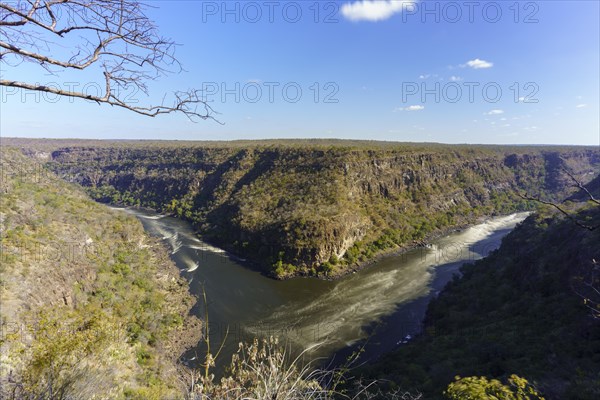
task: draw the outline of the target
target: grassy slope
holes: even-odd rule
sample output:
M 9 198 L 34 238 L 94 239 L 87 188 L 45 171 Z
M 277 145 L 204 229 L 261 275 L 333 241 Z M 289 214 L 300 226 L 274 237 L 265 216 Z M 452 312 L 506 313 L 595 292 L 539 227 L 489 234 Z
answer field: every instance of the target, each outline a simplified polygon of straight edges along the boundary
M 441 393 L 455 375 L 470 376 L 506 377 L 513 372 L 536 383 L 549 399 L 597 399 L 600 395 L 600 320 L 592 318 L 582 299 L 574 291 L 583 292 L 583 283 L 592 280 L 593 259 L 600 260 L 600 228 L 592 232 L 579 227 L 558 213 L 547 210 L 529 218 L 505 238 L 500 249 L 489 257 L 463 268 L 463 277 L 452 281 L 438 298 L 430 304 L 426 320 L 426 333 L 406 347 L 386 356 L 376 364 L 365 369 L 366 376 L 390 380 L 400 387 L 421 389 L 430 398 L 441 398 Z M 576 215 L 589 224 L 600 225 L 600 206 L 587 206 Z M 600 282 L 596 271 L 595 284 L 600 288 Z
M 159 243 L 147 236 L 136 219 L 111 210 L 91 200 L 80 188 L 59 179 L 37 162 L 24 156 L 14 149 L 2 147 L 0 207 L 1 234 L 0 307 L 2 325 L 0 375 L 3 396 L 9 396 L 8 391 L 24 389 L 30 393 L 43 393 L 52 380 L 56 389 L 62 387 L 77 398 L 88 398 L 100 394 L 108 398 L 162 398 L 179 393 L 174 362 L 184 348 L 196 342 L 199 334 L 198 321 L 187 315 L 194 301 L 187 291 L 187 287 Z M 22 389 L 6 381 L 12 372 L 12 380 L 23 384 Z

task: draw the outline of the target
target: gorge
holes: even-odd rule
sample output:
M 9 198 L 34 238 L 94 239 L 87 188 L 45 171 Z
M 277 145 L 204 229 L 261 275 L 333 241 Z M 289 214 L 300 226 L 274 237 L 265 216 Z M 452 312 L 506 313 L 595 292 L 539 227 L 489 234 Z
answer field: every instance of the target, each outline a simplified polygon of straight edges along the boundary
M 51 285 L 52 319 L 86 333 L 95 326 L 97 312 L 122 326 L 117 344 L 127 351 L 129 373 L 118 393 L 173 393 L 179 390 L 173 379 L 176 369 L 202 355 L 203 292 L 207 293 L 210 331 L 215 344 L 228 337 L 217 365 L 221 372 L 239 342 L 277 335 L 296 353 L 321 342 L 310 354 L 331 366 L 364 345 L 363 360 L 370 363 L 359 373 L 368 378 L 384 378 L 392 385 L 423 390 L 429 398 L 438 398 L 455 373 L 477 374 L 483 367 L 487 376 L 503 376 L 512 371 L 531 378 L 556 399 L 566 391 L 593 390 L 593 374 L 580 374 L 581 382 L 571 386 L 553 387 L 562 377 L 554 369 L 549 377 L 540 373 L 552 367 L 540 352 L 542 344 L 553 343 L 559 331 L 567 343 L 556 356 L 595 368 L 590 351 L 597 345 L 595 324 L 587 320 L 584 306 L 570 288 L 583 275 L 590 259 L 598 258 L 597 235 L 583 235 L 567 218 L 559 219 L 530 199 L 570 199 L 584 208 L 583 220 L 593 222 L 598 216 L 574 186 L 573 178 L 585 183 L 596 194 L 599 157 L 597 149 L 581 147 L 464 146 L 315 141 L 268 141 L 252 143 L 102 142 L 101 141 L 3 140 L 3 194 L 3 238 L 3 329 L 28 325 L 28 317 L 43 323 L 48 309 L 41 301 L 42 286 Z M 464 344 L 462 338 L 474 331 L 497 325 L 494 315 L 503 315 L 511 336 L 484 333 Z M 36 349 L 52 350 L 59 361 L 71 360 L 74 353 L 54 348 L 34 335 L 30 362 L 37 360 Z M 520 276 L 542 260 L 546 263 L 539 275 L 530 275 L 524 287 Z M 493 359 L 490 337 L 497 341 L 508 359 Z M 568 232 L 567 246 L 548 251 L 544 245 L 565 238 L 561 231 Z M 536 304 L 526 322 L 518 318 L 525 301 Z M 19 349 L 19 337 L 4 337 L 2 349 Z M 535 312 L 544 312 L 548 331 L 535 328 Z M 523 368 L 518 360 L 524 353 L 537 367 Z M 521 346 L 514 333 L 527 331 L 527 346 Z M 495 308 L 478 315 L 478 305 L 493 304 Z M 82 189 L 99 201 L 112 204 L 108 207 L 88 200 Z M 173 276 L 174 262 L 187 285 Z M 105 246 L 110 252 L 77 251 Z M 10 356 L 3 359 L 18 368 L 21 363 Z M 101 379 L 106 385 L 118 377 L 108 374 Z M 553 258 L 562 260 L 556 272 L 552 266 Z M 566 333 L 561 320 L 576 328 Z M 486 263 L 496 265 L 490 271 L 481 270 Z M 59 242 L 60 256 L 51 250 Z M 475 370 L 469 357 L 478 357 Z M 517 225 L 533 209 L 536 213 Z M 478 287 L 470 286 L 475 275 Z
M 247 260 L 266 274 L 280 278 L 299 276 L 336 277 L 358 269 L 380 255 L 412 247 L 427 238 L 481 221 L 481 218 L 532 209 L 533 203 L 519 196 L 527 193 L 547 199 L 561 199 L 572 190 L 572 183 L 562 172 L 567 169 L 580 181 L 590 181 L 600 169 L 600 155 L 593 147 L 481 146 L 332 141 L 273 141 L 214 143 L 157 142 L 75 142 L 64 147 L 56 143 L 47 154 L 50 168 L 65 179 L 83 185 L 94 198 L 102 202 L 150 208 L 189 220 L 202 239 Z
M 475 261 L 498 247 L 503 236 L 526 217 L 526 213 L 496 218 L 463 231 L 450 234 L 433 242 L 430 248 L 421 247 L 400 255 L 387 257 L 376 262 L 368 268 L 335 281 L 300 278 L 277 281 L 244 267 L 236 257 L 199 240 L 189 223 L 169 217 L 127 207 L 123 212 L 137 216 L 149 234 L 163 239 L 168 245 L 173 259 L 190 283 L 190 290 L 201 299 L 206 292 L 210 319 L 211 342 L 216 343 L 226 342 L 217 366 L 227 365 L 239 342 L 272 336 L 277 337 L 291 347 L 295 353 L 318 345 L 310 355 L 328 360 L 334 353 L 368 336 L 377 339 L 370 342 L 362 361 L 373 358 L 397 347 L 397 342 L 407 335 L 419 333 L 428 301 L 440 291 L 463 263 Z M 188 358 L 194 358 L 205 350 L 201 342 L 196 348 L 188 353 Z M 199 304 L 195 311 L 202 319 L 205 304 Z M 381 326 L 385 317 L 392 317 L 394 321 Z

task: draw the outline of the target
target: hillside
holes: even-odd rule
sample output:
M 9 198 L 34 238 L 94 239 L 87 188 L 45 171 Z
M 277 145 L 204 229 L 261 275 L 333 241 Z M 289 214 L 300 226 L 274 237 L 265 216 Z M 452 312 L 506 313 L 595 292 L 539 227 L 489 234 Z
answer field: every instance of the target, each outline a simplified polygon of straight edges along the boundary
M 146 235 L 138 220 L 94 202 L 77 186 L 63 182 L 38 162 L 22 155 L 18 150 L 1 147 L 0 223 L 1 259 L 0 313 L 1 317 L 0 358 L 0 398 L 101 398 L 162 399 L 181 392 L 176 363 L 178 358 L 186 348 L 197 343 L 200 333 L 199 321 L 188 314 L 195 301 L 160 243 Z
M 580 227 L 555 210 L 549 209 L 531 216 L 505 238 L 500 249 L 487 258 L 462 268 L 462 278 L 457 278 L 429 305 L 424 334 L 409 344 L 386 356 L 363 371 L 365 377 L 373 377 L 391 382 L 391 386 L 423 390 L 426 398 L 442 398 L 442 392 L 455 376 L 484 376 L 501 379 L 515 373 L 535 383 L 548 399 L 596 399 L 600 397 L 600 321 L 598 317 L 600 299 L 596 291 L 600 286 L 598 267 L 594 262 L 600 260 L 600 228 L 592 231 Z M 564 204 L 577 219 L 593 226 L 600 226 L 600 208 L 590 202 L 586 205 Z
M 50 168 L 65 179 L 85 186 L 93 197 L 102 202 L 148 207 L 190 220 L 204 239 L 247 259 L 268 273 L 278 277 L 299 275 L 336 276 L 360 267 L 380 254 L 415 245 L 431 235 L 475 222 L 482 217 L 531 209 L 532 205 L 517 196 L 515 191 L 530 191 L 551 198 L 559 198 L 569 193 L 571 183 L 562 176 L 562 169 L 566 167 L 586 182 L 600 167 L 600 153 L 594 148 L 572 147 L 546 147 L 463 146 L 334 141 L 269 141 L 267 142 L 243 143 L 113 142 L 96 143 L 70 142 L 68 147 L 54 147 L 35 154 L 48 156 Z

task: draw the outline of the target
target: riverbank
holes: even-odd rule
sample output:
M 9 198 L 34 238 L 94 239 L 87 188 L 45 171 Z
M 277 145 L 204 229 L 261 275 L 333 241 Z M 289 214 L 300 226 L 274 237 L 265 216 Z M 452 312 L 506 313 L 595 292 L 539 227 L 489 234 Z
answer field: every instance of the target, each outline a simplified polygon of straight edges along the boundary
M 260 273 L 266 277 L 280 281 L 298 278 L 314 278 L 327 281 L 334 281 L 363 270 L 387 258 L 400 256 L 410 251 L 420 248 L 425 248 L 424 244 L 428 244 L 433 241 L 452 233 L 462 231 L 469 228 L 486 222 L 495 218 L 507 217 L 516 213 L 506 213 L 490 216 L 481 216 L 468 223 L 449 226 L 429 233 L 422 240 L 413 242 L 394 248 L 382 250 L 373 255 L 371 258 L 348 265 L 342 270 L 337 270 L 332 274 L 321 274 L 313 275 L 301 272 L 280 276 L 275 275 L 271 272 L 266 271 L 260 265 L 238 255 L 230 249 L 223 248 L 203 236 L 201 232 L 195 231 L 196 236 L 205 243 L 226 252 L 229 257 L 253 271 Z M 155 214 L 159 211 L 146 207 L 141 207 L 127 206 L 120 204 L 112 205 L 121 208 L 126 208 Z M 172 213 L 163 213 L 162 215 L 178 219 L 187 223 L 193 224 L 193 222 L 179 217 Z M 524 213 L 528 213 L 531 211 L 520 211 Z
M 292 279 L 298 277 L 308 277 L 332 281 L 340 279 L 348 275 L 356 273 L 365 269 L 387 258 L 401 256 L 410 251 L 421 248 L 425 248 L 431 242 L 446 236 L 452 233 L 459 232 L 491 220 L 495 218 L 509 217 L 520 213 L 507 213 L 490 216 L 483 216 L 476 218 L 473 222 L 455 225 L 436 230 L 426 235 L 424 239 L 390 249 L 386 249 L 378 252 L 372 257 L 364 261 L 360 261 L 350 265 L 343 270 L 336 271 L 336 273 L 328 275 L 312 275 L 300 274 L 281 277 L 265 274 L 266 276 L 280 280 Z M 530 213 L 530 211 L 522 211 L 521 213 Z M 252 266 L 258 270 L 260 270 L 256 265 Z
M 379 358 L 392 351 L 408 344 L 417 338 L 423 333 L 423 322 L 431 300 L 435 299 L 445 288 L 455 275 L 460 275 L 460 270 L 462 266 L 474 261 L 477 257 L 467 261 L 462 260 L 453 262 L 451 258 L 447 263 L 432 267 L 435 271 L 432 281 L 427 285 L 430 289 L 428 293 L 409 302 L 399 305 L 393 313 L 363 327 L 366 333 L 366 337 L 338 351 L 328 359 L 322 366 L 330 368 L 344 365 L 349 359 L 360 353 L 360 357 L 356 360 L 361 364 L 376 362 Z M 496 230 L 490 235 L 477 243 L 477 249 L 481 249 L 483 253 L 478 256 L 485 257 L 492 251 L 499 248 L 503 237 L 509 233 L 514 227 Z M 523 221 L 528 213 L 508 214 L 499 218 L 509 218 L 514 217 L 518 220 Z M 433 241 L 447 235 L 441 235 L 431 239 Z M 474 224 L 464 229 L 472 228 L 481 224 Z M 493 221 L 488 219 L 483 223 Z
M 153 249 L 157 264 L 163 267 L 164 279 L 169 281 L 172 288 L 169 292 L 168 300 L 170 307 L 174 307 L 173 314 L 181 316 L 182 320 L 181 324 L 176 328 L 169 332 L 167 336 L 162 340 L 161 347 L 165 352 L 166 355 L 173 364 L 180 364 L 180 359 L 183 354 L 190 349 L 196 346 L 202 337 L 203 323 L 200 318 L 192 313 L 192 310 L 198 307 L 198 297 L 191 292 L 189 282 L 184 276 L 184 271 L 180 270 L 169 256 L 170 252 L 168 247 L 164 242 L 157 238 L 153 238 L 149 237 L 150 245 Z
M 451 233 L 460 231 L 481 223 L 493 217 L 480 217 L 475 223 L 457 225 L 434 231 L 426 236 L 423 240 L 418 243 L 414 242 L 406 245 L 395 248 L 383 250 L 377 253 L 370 259 L 356 263 L 350 266 L 350 268 L 330 276 L 318 276 L 316 278 L 332 280 L 339 279 L 349 274 L 353 274 L 371 266 L 376 263 L 386 258 L 400 256 L 405 253 L 419 248 L 424 248 L 423 243 L 427 244 Z

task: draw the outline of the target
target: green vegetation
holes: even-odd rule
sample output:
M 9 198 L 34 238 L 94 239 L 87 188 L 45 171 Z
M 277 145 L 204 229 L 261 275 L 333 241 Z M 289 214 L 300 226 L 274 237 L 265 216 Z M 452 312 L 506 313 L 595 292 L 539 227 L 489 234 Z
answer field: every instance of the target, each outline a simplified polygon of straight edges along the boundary
M 217 143 L 169 142 L 68 142 L 56 142 L 49 166 L 60 175 L 85 186 L 93 198 L 103 202 L 152 208 L 192 221 L 204 239 L 249 260 L 275 276 L 313 275 L 332 277 L 345 273 L 383 253 L 402 249 L 448 229 L 472 223 L 483 217 L 534 208 L 533 204 L 518 197 L 515 191 L 528 191 L 546 197 L 564 197 L 568 192 L 571 183 L 561 178 L 559 172 L 565 166 L 584 178 L 600 169 L 600 156 L 595 149 L 580 147 L 546 147 L 459 146 L 342 141 L 276 141 Z M 333 255 L 339 258 L 336 264 L 329 262 Z
M 36 162 L 10 149 L 2 148 L 2 185 L 0 193 L 1 249 L 1 329 L 0 346 L 2 355 L 0 374 L 1 398 L 10 398 L 115 398 L 161 399 L 181 392 L 176 374 L 176 360 L 185 347 L 197 343 L 199 321 L 187 315 L 194 302 L 177 270 L 157 241 L 146 236 L 140 223 L 135 218 L 113 211 L 91 200 L 76 186 L 63 182 Z
M 485 259 L 462 268 L 462 277 L 456 277 L 436 299 L 431 302 L 427 314 L 424 333 L 409 345 L 400 348 L 364 370 L 364 377 L 390 380 L 392 387 L 418 388 L 429 398 L 441 398 L 441 393 L 454 375 L 489 378 L 468 378 L 456 382 L 447 390 L 451 398 L 521 398 L 496 381 L 514 374 L 528 377 L 547 398 L 564 399 L 597 399 L 600 394 L 600 320 L 590 306 L 597 307 L 598 301 L 590 287 L 600 288 L 600 282 L 594 261 L 600 259 L 600 228 L 592 231 L 579 226 L 552 208 L 534 214 L 503 239 L 502 247 Z M 562 203 L 576 219 L 600 227 L 600 206 L 584 203 Z M 505 393 L 496 397 L 469 397 L 464 393 L 477 393 L 481 391 Z M 512 379 L 512 384 L 525 390 L 519 382 Z
M 490 380 L 484 377 L 470 377 L 464 378 L 456 377 L 456 381 L 450 384 L 445 394 L 448 399 L 455 400 L 520 400 L 535 399 L 544 400 L 536 390 L 524 379 L 513 374 L 508 379 L 510 385 L 504 385 L 499 381 L 494 379 Z
M 419 399 L 403 389 L 423 391 L 425 398 L 524 399 L 561 398 L 596 399 L 600 393 L 600 341 L 596 305 L 588 296 L 590 283 L 597 284 L 594 260 L 600 259 L 600 230 L 585 230 L 554 211 L 544 210 L 531 217 L 504 239 L 502 247 L 488 258 L 467 267 L 429 307 L 424 335 L 360 371 L 365 381 L 376 380 L 382 384 L 365 385 L 344 376 L 348 371 L 319 372 L 288 354 L 273 340 L 241 345 L 224 377 L 218 382 L 208 371 L 215 362 L 207 353 L 205 373 L 174 365 L 185 346 L 198 343 L 198 322 L 187 315 L 193 301 L 159 243 L 147 237 L 138 221 L 93 202 L 76 186 L 61 181 L 48 170 L 14 150 L 2 148 L 1 221 L 2 330 L 0 380 L 3 398 L 104 398 L 127 399 L 199 398 L 316 399 L 352 398 Z M 64 177 L 85 185 L 95 198 L 108 202 L 152 207 L 193 221 L 204 236 L 252 259 L 266 258 L 266 267 L 279 277 L 307 274 L 333 277 L 388 250 L 401 248 L 438 231 L 475 221 L 478 217 L 533 207 L 514 194 L 515 190 L 534 191 L 543 196 L 567 194 L 570 183 L 561 180 L 557 171 L 566 165 L 580 177 L 598 168 L 598 153 L 587 149 L 513 149 L 519 152 L 506 155 L 507 148 L 436 146 L 433 152 L 418 147 L 269 145 L 246 148 L 235 146 L 188 147 L 145 145 L 57 149 L 49 166 Z M 600 226 L 599 208 L 573 198 L 565 204 L 580 222 Z M 338 389 L 342 382 L 349 386 L 341 394 Z

